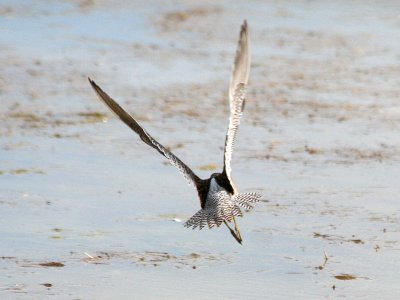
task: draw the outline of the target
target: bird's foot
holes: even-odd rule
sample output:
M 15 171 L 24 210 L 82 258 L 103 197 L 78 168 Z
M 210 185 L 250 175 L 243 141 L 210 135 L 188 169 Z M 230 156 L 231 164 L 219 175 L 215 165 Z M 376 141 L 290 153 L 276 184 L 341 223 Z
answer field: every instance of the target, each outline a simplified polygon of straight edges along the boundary
M 224 221 L 225 224 L 228 228 L 231 234 L 239 244 L 242 244 L 242 239 L 240 233 L 240 232 L 235 226 L 235 231 L 232 229 L 230 227 L 226 221 Z

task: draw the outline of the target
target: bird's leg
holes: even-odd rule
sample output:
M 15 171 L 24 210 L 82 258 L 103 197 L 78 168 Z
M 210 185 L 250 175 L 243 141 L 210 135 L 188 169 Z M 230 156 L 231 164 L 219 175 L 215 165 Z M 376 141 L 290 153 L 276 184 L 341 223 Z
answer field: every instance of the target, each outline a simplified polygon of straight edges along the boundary
M 242 238 L 238 227 L 236 221 L 235 217 L 233 215 L 233 219 L 235 227 L 235 231 L 238 238 L 242 241 Z
M 239 235 L 239 237 L 235 232 L 235 231 L 231 229 L 227 222 L 224 219 L 224 223 L 227 227 L 232 235 L 239 244 L 242 244 L 242 240 L 240 236 L 240 232 Z

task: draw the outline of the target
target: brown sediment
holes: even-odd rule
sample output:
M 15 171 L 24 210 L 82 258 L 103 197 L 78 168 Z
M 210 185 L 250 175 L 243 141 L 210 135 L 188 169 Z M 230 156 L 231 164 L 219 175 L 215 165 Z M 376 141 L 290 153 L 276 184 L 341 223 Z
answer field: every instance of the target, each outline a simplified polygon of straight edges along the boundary
M 323 234 L 316 232 L 313 233 L 314 238 L 321 238 L 327 240 L 345 242 L 351 242 L 357 244 L 364 244 L 364 241 L 360 239 L 356 239 L 352 238 L 350 239 L 346 239 L 345 237 L 337 235 Z
M 339 275 L 335 275 L 334 277 L 339 280 L 353 280 L 357 279 L 357 277 L 353 275 L 349 274 L 341 274 Z
M 176 267 L 191 266 L 196 262 L 196 268 L 200 266 L 205 263 L 213 261 L 218 262 L 218 261 L 225 262 L 230 261 L 223 255 L 216 255 L 204 253 L 193 252 L 189 254 L 185 255 L 174 255 L 170 253 L 166 252 L 152 251 L 145 251 L 143 252 L 100 252 L 94 255 L 90 255 L 86 254 L 86 257 L 82 260 L 88 263 L 103 264 L 109 262 L 110 260 L 121 259 L 127 260 L 135 263 L 139 265 L 149 266 L 154 266 L 155 263 L 157 267 L 158 266 L 167 263 L 175 265 Z
M 47 267 L 63 267 L 65 266 L 64 263 L 58 262 L 51 261 L 53 262 L 45 262 L 37 264 L 40 266 Z

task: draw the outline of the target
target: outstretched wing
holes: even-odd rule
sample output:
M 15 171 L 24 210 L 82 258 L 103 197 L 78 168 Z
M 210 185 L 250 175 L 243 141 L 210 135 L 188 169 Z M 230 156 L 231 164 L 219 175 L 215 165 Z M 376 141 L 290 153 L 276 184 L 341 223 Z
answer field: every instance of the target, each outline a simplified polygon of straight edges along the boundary
M 231 160 L 235 138 L 245 104 L 245 99 L 246 87 L 248 82 L 250 67 L 250 43 L 247 23 L 245 20 L 241 28 L 237 50 L 230 82 L 229 94 L 230 106 L 230 113 L 229 124 L 225 140 L 224 163 L 223 175 L 227 176 L 234 190 L 234 184 L 231 178 Z
M 135 132 L 137 133 L 143 142 L 155 149 L 169 160 L 171 164 L 177 167 L 190 184 L 197 188 L 197 183 L 201 181 L 199 177 L 185 164 L 177 157 L 158 142 L 152 137 L 135 121 L 133 117 L 129 114 L 116 102 L 106 93 L 92 80 L 89 77 L 88 79 L 92 87 L 99 97 L 120 119 Z

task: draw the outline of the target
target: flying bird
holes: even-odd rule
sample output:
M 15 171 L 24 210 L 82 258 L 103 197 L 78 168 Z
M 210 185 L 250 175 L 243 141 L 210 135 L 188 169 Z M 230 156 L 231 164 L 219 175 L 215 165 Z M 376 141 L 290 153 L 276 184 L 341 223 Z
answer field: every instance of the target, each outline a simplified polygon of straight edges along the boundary
M 159 152 L 163 156 L 168 159 L 171 164 L 177 167 L 190 184 L 196 188 L 200 202 L 201 209 L 188 220 L 184 224 L 184 226 L 193 229 L 197 228 L 201 229 L 206 226 L 210 228 L 215 226 L 219 227 L 222 223 L 226 225 L 230 232 L 237 242 L 242 243 L 242 238 L 235 218 L 243 215 L 241 209 L 249 210 L 253 208 L 253 204 L 261 200 L 261 195 L 257 193 L 238 193 L 237 189 L 231 176 L 231 160 L 235 138 L 243 111 L 245 103 L 246 86 L 248 82 L 250 67 L 250 49 L 249 30 L 245 20 L 241 27 L 239 39 L 229 87 L 229 93 L 230 113 L 228 129 L 226 135 L 224 153 L 224 165 L 221 173 L 214 173 L 207 179 L 201 179 L 184 163 L 176 156 L 155 139 L 128 113 L 95 83 L 92 79 L 88 78 L 92 87 L 102 101 L 128 126 L 140 137 L 142 141 Z M 228 225 L 233 221 L 234 225 L 234 230 Z

